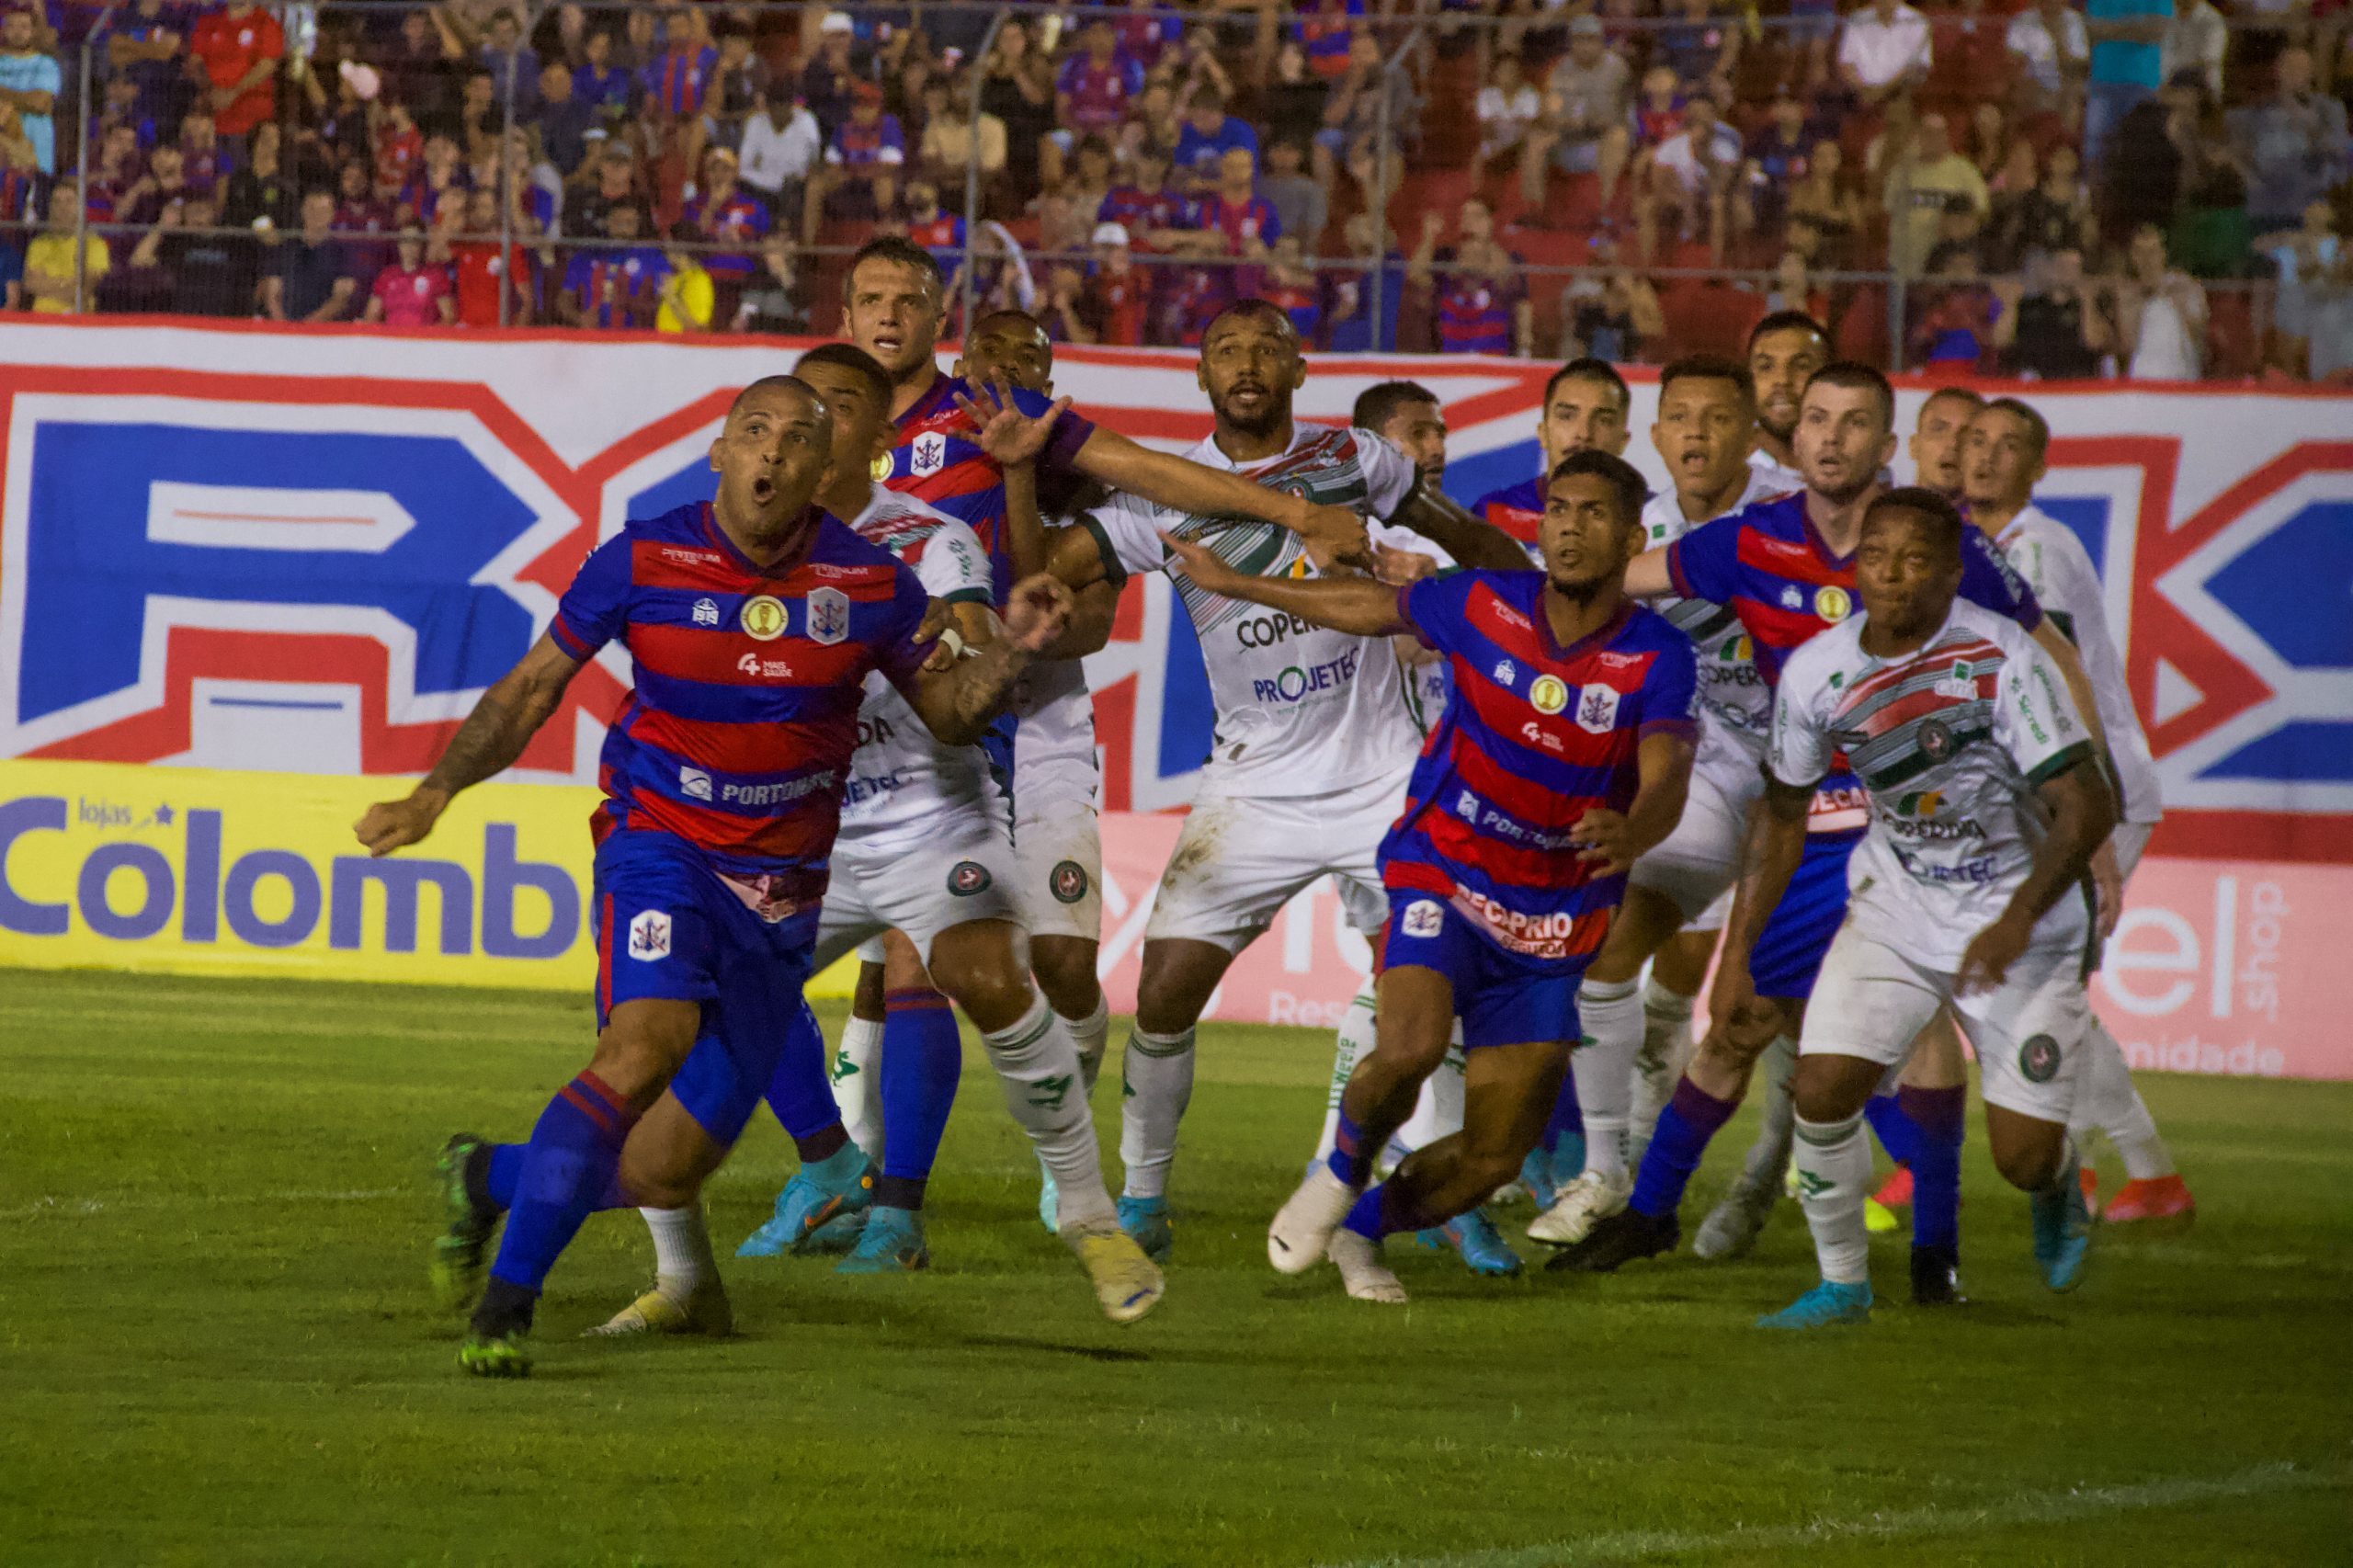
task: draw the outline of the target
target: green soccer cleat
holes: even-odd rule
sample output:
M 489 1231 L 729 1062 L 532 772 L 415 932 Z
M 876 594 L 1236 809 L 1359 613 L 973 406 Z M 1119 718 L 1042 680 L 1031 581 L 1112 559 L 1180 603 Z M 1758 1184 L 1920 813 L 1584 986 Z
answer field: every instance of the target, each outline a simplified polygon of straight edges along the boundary
M 532 1365 L 527 1341 L 527 1331 L 518 1329 L 497 1335 L 469 1334 L 460 1346 L 459 1362 L 463 1370 L 476 1377 L 517 1379 L 527 1377 Z
M 1869 1283 L 1842 1284 L 1823 1280 L 1788 1307 L 1756 1320 L 1756 1327 L 1778 1329 L 1807 1329 L 1868 1322 L 1873 1300 Z
M 449 1137 L 437 1157 L 435 1169 L 443 1195 L 445 1230 L 433 1243 L 429 1277 L 434 1296 L 443 1310 L 454 1313 L 468 1311 L 480 1292 L 488 1242 L 495 1232 L 500 1215 L 476 1206 L 466 1180 L 469 1165 L 486 1145 L 479 1137 L 462 1132 Z

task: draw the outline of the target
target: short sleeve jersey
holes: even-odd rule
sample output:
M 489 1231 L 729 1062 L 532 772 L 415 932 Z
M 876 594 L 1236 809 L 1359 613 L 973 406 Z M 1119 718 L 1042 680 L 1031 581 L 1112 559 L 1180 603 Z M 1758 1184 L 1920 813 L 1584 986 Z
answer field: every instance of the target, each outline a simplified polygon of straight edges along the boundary
M 2047 827 L 2036 786 L 2091 756 L 2092 745 L 2055 665 L 2016 620 L 1957 601 L 1941 628 L 1913 653 L 1884 661 L 1862 651 L 1860 615 L 1807 642 L 1789 658 L 1778 693 L 1768 768 L 1782 783 L 1804 788 L 1823 778 L 1843 754 L 1869 796 L 1870 828 L 1849 865 L 1852 904 L 1879 939 L 1930 967 L 1951 971 L 1971 939 L 1999 915 L 2025 877 Z M 2081 941 L 2087 915 L 2082 899 L 2062 898 L 2037 927 L 2038 939 Z
M 938 819 L 940 812 L 978 803 L 992 787 L 986 756 L 978 745 L 940 745 L 885 674 L 869 672 L 858 720 L 858 739 L 845 795 L 842 834 L 847 838 Z M 970 528 L 912 498 L 876 485 L 868 505 L 850 524 L 861 539 L 886 551 L 914 571 L 932 599 L 988 605 L 994 601 L 990 562 Z
M 810 547 L 796 560 L 764 570 L 745 558 L 716 524 L 710 503 L 695 503 L 651 519 L 633 520 L 591 553 L 561 601 L 549 632 L 568 655 L 585 661 L 608 642 L 620 642 L 634 662 L 635 686 L 609 728 L 600 759 L 597 831 L 665 830 L 699 849 L 722 873 L 780 878 L 790 896 L 821 898 L 856 737 L 863 678 L 874 670 L 895 681 L 911 680 L 927 648 L 915 638 L 928 598 L 916 574 L 832 517 L 820 514 Z
M 1754 660 L 1752 641 L 1735 615 L 1724 606 L 1706 599 L 1668 597 L 1651 601 L 1651 606 L 1692 642 L 1698 665 L 1703 754 L 1745 756 L 1750 775 L 1762 756 L 1770 719 L 1771 697 Z M 1671 487 L 1654 497 L 1642 514 L 1646 549 L 1662 548 L 1693 529 Z M 1732 513 L 1778 493 L 1771 482 L 1751 468 L 1749 482 Z
M 1637 792 L 1639 743 L 1653 733 L 1692 736 L 1696 728 L 1696 678 L 1691 645 L 1661 615 L 1629 604 L 1606 626 L 1566 648 L 1557 642 L 1543 615 L 1544 577 L 1540 572 L 1456 571 L 1401 589 L 1400 617 L 1450 665 L 1452 694 L 1415 768 L 1405 811 L 1381 846 L 1385 886 L 1446 898 L 1507 951 L 1543 960 L 1582 961 L 1597 951 L 1625 887 L 1624 876 L 1601 876 L 1580 858 L 1571 830 L 1589 809 L 1626 810 Z
M 1012 585 L 1003 533 L 1006 502 L 1002 467 L 978 445 L 976 426 L 957 403 L 958 396 L 972 397 L 972 389 L 963 380 L 943 376 L 897 419 L 898 443 L 890 454 L 888 472 L 876 475 L 890 489 L 911 495 L 971 528 L 995 563 L 996 591 L 1000 599 Z M 1095 431 L 1094 423 L 1067 410 L 1060 416 L 1037 463 L 1041 483 L 1070 472 L 1077 453 Z M 1051 399 L 1017 388 L 1012 398 L 1023 414 L 1038 415 L 1051 407 Z
M 1353 636 L 1237 599 L 1208 593 L 1177 572 L 1171 578 L 1201 646 L 1217 717 L 1206 782 L 1230 795 L 1294 797 L 1332 791 L 1401 774 L 1410 766 L 1421 738 L 1393 651 L 1385 638 Z M 1259 464 L 1238 466 L 1208 437 L 1186 454 L 1193 460 L 1323 504 L 1382 517 L 1396 509 L 1419 478 L 1412 462 L 1377 434 L 1299 424 L 1285 453 Z M 1242 573 L 1256 575 L 1312 575 L 1313 568 L 1297 535 L 1272 525 L 1246 518 L 1185 514 L 1122 494 L 1079 519 L 1094 536 L 1107 573 L 1114 580 L 1169 566 L 1162 531 L 1201 542 Z
M 1472 509 L 1478 517 L 1511 536 L 1527 550 L 1531 562 L 1540 564 L 1540 532 L 1545 505 L 1543 482 L 1540 476 L 1495 491 L 1482 497 Z

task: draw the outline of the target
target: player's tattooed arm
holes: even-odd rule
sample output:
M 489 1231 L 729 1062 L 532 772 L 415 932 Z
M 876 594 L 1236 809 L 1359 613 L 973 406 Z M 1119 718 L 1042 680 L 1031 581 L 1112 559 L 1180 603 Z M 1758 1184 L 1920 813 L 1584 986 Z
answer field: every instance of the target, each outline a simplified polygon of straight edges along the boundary
M 1034 657 L 1055 642 L 1067 622 L 1071 606 L 1070 590 L 1051 574 L 1040 574 L 1017 583 L 1008 597 L 998 634 L 944 670 L 930 669 L 928 662 L 904 680 L 900 688 L 927 729 L 945 745 L 974 744 L 1011 701 L 1017 681 Z
M 581 665 L 545 633 L 516 667 L 487 689 L 449 743 L 436 766 L 404 800 L 373 804 L 355 825 L 356 835 L 374 857 L 425 839 L 455 794 L 504 770 L 519 758 L 531 738 L 554 712 L 568 684 Z
M 2102 770 L 2087 756 L 2040 784 L 2038 792 L 2051 817 L 2048 835 L 2036 847 L 2029 873 L 1999 916 L 1972 938 L 1963 954 L 1954 980 L 1957 991 L 1992 990 L 2002 983 L 2010 965 L 2025 953 L 2040 918 L 2083 881 L 2097 851 L 2112 833 L 2117 818 L 2114 800 Z
M 1760 1027 L 1763 1020 L 1750 970 L 1750 957 L 1770 915 L 1781 899 L 1802 859 L 1813 788 L 1789 785 L 1768 777 L 1762 800 L 1752 810 L 1745 835 L 1740 872 L 1710 1000 L 1710 1040 L 1721 1042 Z
M 1333 630 L 1369 637 L 1412 631 L 1413 628 L 1400 617 L 1399 590 L 1372 577 L 1347 576 L 1303 579 L 1259 576 L 1239 573 L 1211 550 L 1165 531 L 1161 535 L 1178 569 L 1201 588 L 1213 593 L 1262 605 Z
M 1388 519 L 1434 542 L 1460 566 L 1495 571 L 1525 571 L 1529 563 L 1524 548 L 1506 532 L 1466 511 L 1427 479 L 1419 481 Z
M 1620 875 L 1629 870 L 1636 859 L 1670 835 L 1679 820 L 1687 798 L 1694 746 L 1688 735 L 1657 732 L 1642 737 L 1637 750 L 1638 785 L 1634 799 L 1623 813 L 1602 809 L 1588 810 L 1571 829 L 1574 841 L 1584 846 L 1579 858 L 1603 875 Z

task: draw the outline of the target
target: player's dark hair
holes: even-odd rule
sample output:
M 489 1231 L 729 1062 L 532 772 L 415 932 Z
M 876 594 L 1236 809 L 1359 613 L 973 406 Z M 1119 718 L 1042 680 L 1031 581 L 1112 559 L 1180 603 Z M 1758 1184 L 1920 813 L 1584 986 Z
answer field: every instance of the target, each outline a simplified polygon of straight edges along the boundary
M 2047 420 L 2035 408 L 2019 399 L 2006 396 L 1985 403 L 1981 412 L 1998 412 L 2016 417 L 2026 426 L 2032 439 L 2034 459 L 2039 461 L 2046 456 L 2051 434 Z
M 1642 513 L 1650 496 L 1650 490 L 1639 471 L 1620 458 L 1592 448 L 1572 452 L 1553 467 L 1547 478 L 1547 487 L 1563 478 L 1590 475 L 1604 479 L 1615 494 L 1623 525 L 1638 527 Z
M 1285 334 L 1296 336 L 1296 328 L 1286 310 L 1271 301 L 1254 296 L 1245 296 L 1230 302 L 1216 312 L 1203 329 L 1202 341 L 1205 346 L 1211 333 L 1222 322 L 1231 317 L 1242 316 L 1254 317 L 1279 326 Z
M 1419 383 L 1404 380 L 1392 380 L 1369 386 L 1356 398 L 1351 414 L 1351 424 L 1354 427 L 1377 432 L 1403 405 L 1418 403 L 1438 403 L 1439 400 L 1435 393 Z
M 1725 381 L 1735 388 L 1743 403 L 1753 410 L 1756 400 L 1754 377 L 1745 365 L 1722 356 L 1692 355 L 1675 359 L 1663 369 L 1660 378 L 1661 395 L 1679 380 L 1699 380 Z
M 1836 360 L 1825 365 L 1809 378 L 1804 390 L 1809 393 L 1815 385 L 1825 385 L 1848 390 L 1869 391 L 1874 393 L 1880 406 L 1883 426 L 1892 432 L 1894 426 L 1895 401 L 1893 390 L 1887 377 L 1874 367 L 1854 360 Z
M 851 371 L 865 380 L 881 407 L 887 412 L 892 397 L 892 385 L 887 371 L 869 352 L 850 343 L 838 341 L 822 344 L 804 352 L 795 362 L 795 372 L 810 365 L 831 365 Z
M 1796 310 L 1784 310 L 1768 313 L 1750 330 L 1745 347 L 1745 353 L 1753 353 L 1756 344 L 1764 335 L 1785 331 L 1802 330 L 1821 338 L 1827 347 L 1829 335 L 1825 328 L 1807 312 Z
M 938 260 L 929 251 L 901 235 L 884 234 L 870 240 L 854 253 L 843 276 L 845 280 L 854 277 L 858 267 L 870 261 L 879 260 L 913 268 L 926 277 L 935 293 L 944 299 L 946 290 L 946 278 Z
M 975 335 L 997 323 L 1017 323 L 1043 335 L 1046 332 L 1043 324 L 1031 312 L 1014 307 L 1003 307 L 987 311 L 976 317 L 971 330 Z
M 823 399 L 814 389 L 796 376 L 788 374 L 775 374 L 760 378 L 741 390 L 731 403 L 728 413 L 730 416 L 746 401 L 756 393 L 772 391 L 792 392 L 805 398 L 821 410 L 825 408 Z
M 1548 407 L 1556 390 L 1563 382 L 1572 381 L 1588 381 L 1607 385 L 1613 390 L 1622 417 L 1631 412 L 1631 392 L 1621 374 L 1607 359 L 1587 356 L 1572 359 L 1554 371 L 1544 385 L 1543 404 Z
M 1967 403 L 1973 408 L 1981 409 L 1985 406 L 1985 400 L 1983 395 L 1968 388 L 1956 385 L 1945 385 L 1934 389 L 1922 405 L 1923 410 L 1940 399 L 1952 399 Z
M 1957 562 L 1960 558 L 1963 532 L 1968 526 L 1955 504 L 1938 491 L 1920 486 L 1904 486 L 1886 491 L 1868 505 L 1863 520 L 1865 525 L 1884 513 L 1898 511 L 1911 512 L 1925 519 L 1927 533 Z

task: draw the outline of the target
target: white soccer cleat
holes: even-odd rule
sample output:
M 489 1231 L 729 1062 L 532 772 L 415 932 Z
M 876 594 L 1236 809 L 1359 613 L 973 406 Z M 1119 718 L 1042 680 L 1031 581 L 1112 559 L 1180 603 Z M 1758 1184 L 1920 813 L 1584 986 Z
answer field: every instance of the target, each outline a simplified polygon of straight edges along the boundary
M 1527 1233 L 1532 1240 L 1553 1245 L 1573 1245 L 1583 1241 L 1599 1221 L 1624 1209 L 1632 1192 L 1632 1176 L 1623 1173 L 1614 1177 L 1587 1170 L 1564 1187 L 1554 1205 L 1531 1221 Z
M 1396 1276 L 1382 1264 L 1377 1244 L 1348 1229 L 1335 1230 L 1327 1245 L 1326 1256 L 1338 1270 L 1349 1298 L 1385 1304 L 1406 1304 L 1409 1297 Z
M 1275 1269 L 1288 1275 L 1304 1274 L 1324 1259 L 1330 1241 L 1359 1194 L 1333 1175 L 1326 1165 L 1319 1165 L 1310 1171 L 1303 1181 L 1275 1216 L 1268 1233 L 1268 1256 Z
M 1745 1176 L 1735 1181 L 1704 1218 L 1695 1236 L 1693 1249 L 1698 1256 L 1710 1261 L 1743 1257 L 1752 1249 L 1780 1198 L 1777 1184 L 1770 1176 L 1753 1182 Z

